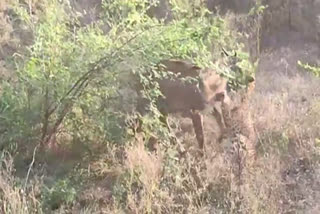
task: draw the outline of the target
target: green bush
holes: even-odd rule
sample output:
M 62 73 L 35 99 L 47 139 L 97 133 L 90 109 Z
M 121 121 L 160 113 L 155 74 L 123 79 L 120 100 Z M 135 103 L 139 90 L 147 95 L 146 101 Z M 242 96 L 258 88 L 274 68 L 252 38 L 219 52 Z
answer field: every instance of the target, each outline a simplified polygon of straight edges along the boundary
M 235 40 L 234 34 L 228 27 L 226 22 L 220 16 L 213 16 L 204 6 L 193 8 L 175 1 L 170 1 L 173 9 L 174 19 L 166 25 L 163 20 L 151 19 L 147 14 L 147 10 L 153 5 L 144 0 L 126 1 L 108 0 L 104 2 L 100 20 L 87 26 L 79 27 L 78 15 L 69 4 L 51 0 L 47 0 L 45 7 L 38 11 L 38 19 L 31 15 L 23 5 L 17 3 L 12 7 L 18 20 L 27 28 L 32 30 L 34 35 L 33 44 L 29 47 L 24 55 L 18 55 L 14 58 L 17 74 L 17 81 L 13 84 L 9 82 L 1 82 L 4 86 L 0 106 L 2 120 L 0 126 L 7 127 L 4 132 L 2 144 L 11 145 L 16 143 L 27 144 L 38 142 L 49 143 L 61 127 L 78 142 L 87 143 L 102 143 L 108 141 L 120 143 L 125 141 L 124 113 L 122 99 L 118 92 L 122 85 L 121 79 L 126 75 L 126 71 L 133 72 L 142 78 L 143 83 L 148 84 L 154 80 L 142 75 L 161 60 L 167 58 L 177 58 L 188 59 L 202 66 L 214 67 L 218 72 L 236 80 L 235 87 L 245 84 L 248 73 L 252 72 L 248 59 L 248 55 L 240 51 L 237 65 L 245 72 L 240 75 L 218 61 L 221 56 L 221 48 L 238 50 L 242 47 Z M 149 99 L 153 99 L 159 95 L 159 91 L 156 87 L 148 90 L 146 95 Z M 101 30 L 105 25 L 109 26 L 109 31 L 105 33 Z M 159 113 L 153 115 L 155 120 Z
M 45 209 L 49 208 L 50 210 L 54 210 L 59 208 L 62 205 L 70 205 L 75 201 L 77 192 L 76 191 L 74 187 L 72 187 L 70 181 L 67 179 L 63 179 L 59 180 L 50 188 L 45 187 L 45 188 L 42 193 L 42 199 L 43 205 Z

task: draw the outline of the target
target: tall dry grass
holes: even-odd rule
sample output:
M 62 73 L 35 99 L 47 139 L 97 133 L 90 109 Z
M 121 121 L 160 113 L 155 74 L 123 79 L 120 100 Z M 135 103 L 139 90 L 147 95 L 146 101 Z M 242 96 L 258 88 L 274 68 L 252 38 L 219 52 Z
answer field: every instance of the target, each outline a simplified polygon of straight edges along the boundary
M 3 154 L 0 160 L 1 161 L 0 170 L 0 209 L 1 213 L 15 214 L 42 213 L 41 207 L 41 203 L 37 196 L 38 192 L 39 184 L 33 184 L 29 185 L 27 189 L 24 189 L 21 184 L 23 181 L 18 180 L 14 175 L 15 170 L 13 164 L 13 159 L 8 154 L 4 153 Z

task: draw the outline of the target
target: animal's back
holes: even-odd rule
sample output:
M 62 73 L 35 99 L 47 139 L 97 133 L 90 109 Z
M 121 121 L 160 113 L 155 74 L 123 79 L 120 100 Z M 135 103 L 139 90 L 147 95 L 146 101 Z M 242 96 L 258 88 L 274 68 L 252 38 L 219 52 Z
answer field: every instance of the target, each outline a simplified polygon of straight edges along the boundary
M 186 61 L 174 60 L 167 60 L 160 62 L 165 66 L 166 70 L 162 72 L 170 71 L 180 76 L 169 79 L 163 79 L 158 81 L 159 83 L 160 89 L 165 98 L 161 100 L 161 103 L 165 105 L 165 110 L 169 113 L 192 110 L 198 110 L 200 111 L 205 109 L 215 95 L 217 93 L 225 90 L 226 88 L 227 81 L 214 71 L 210 69 L 203 69 L 191 63 Z M 200 82 L 188 82 L 181 80 L 181 76 L 183 78 L 188 77 L 195 78 Z
M 206 103 L 202 96 L 200 91 L 195 84 L 185 83 L 178 80 L 170 80 L 166 79 L 159 81 L 160 90 L 164 96 L 161 100 L 162 108 L 168 113 L 173 113 L 181 111 L 185 111 L 193 109 L 194 110 L 201 110 L 205 109 Z

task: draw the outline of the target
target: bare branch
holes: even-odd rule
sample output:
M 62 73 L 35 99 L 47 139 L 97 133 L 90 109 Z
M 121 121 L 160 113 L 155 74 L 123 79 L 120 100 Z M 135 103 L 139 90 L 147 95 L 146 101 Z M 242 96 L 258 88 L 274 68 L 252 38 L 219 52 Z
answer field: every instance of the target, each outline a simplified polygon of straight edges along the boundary
M 24 185 L 24 192 L 26 192 L 26 189 L 27 185 L 30 175 L 31 171 L 35 161 L 36 152 L 38 148 L 40 145 L 39 143 L 34 149 L 33 154 L 32 160 L 29 166 L 27 174 Z

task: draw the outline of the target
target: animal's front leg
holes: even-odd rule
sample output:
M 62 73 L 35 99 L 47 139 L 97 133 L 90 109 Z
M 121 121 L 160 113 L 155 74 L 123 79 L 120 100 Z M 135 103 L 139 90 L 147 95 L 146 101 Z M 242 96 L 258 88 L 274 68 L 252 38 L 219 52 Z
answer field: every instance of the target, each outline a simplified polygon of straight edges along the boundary
M 203 150 L 204 146 L 204 135 L 203 120 L 203 116 L 197 111 L 193 111 L 192 109 L 191 113 L 191 117 L 193 124 L 196 136 L 200 149 Z
M 220 134 L 217 140 L 218 140 L 219 143 L 221 143 L 223 138 L 224 138 L 224 135 L 226 131 L 226 128 L 221 114 L 218 110 L 216 106 L 214 106 L 212 114 L 215 118 L 220 130 Z

